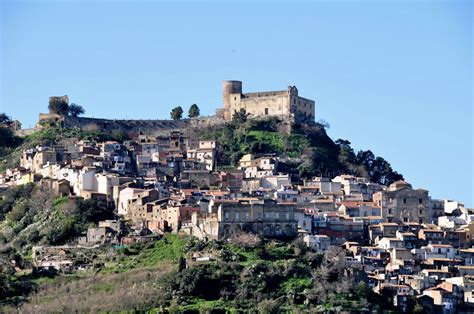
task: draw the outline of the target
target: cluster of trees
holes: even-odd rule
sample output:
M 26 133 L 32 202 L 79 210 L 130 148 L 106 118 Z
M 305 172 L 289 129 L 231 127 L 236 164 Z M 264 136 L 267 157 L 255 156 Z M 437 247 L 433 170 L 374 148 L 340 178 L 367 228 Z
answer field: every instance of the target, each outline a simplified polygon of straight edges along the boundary
M 69 104 L 65 101 L 59 98 L 54 98 L 50 100 L 49 105 L 48 107 L 50 111 L 59 115 L 65 116 L 70 115 L 68 116 L 76 117 L 85 113 L 85 111 L 83 107 L 77 104 L 73 103 Z
M 5 113 L 0 113 L 0 125 L 6 125 L 10 123 L 11 122 L 11 118 Z
M 113 212 L 107 209 L 103 204 L 91 199 L 74 202 L 70 202 L 67 197 L 57 198 L 49 191 L 36 186 L 32 183 L 12 187 L 0 194 L 0 223 L 3 227 L 0 231 L 0 242 L 10 243 L 10 246 L 23 250 L 33 245 L 42 244 L 57 245 L 69 242 L 86 230 L 89 224 L 96 223 L 101 220 L 113 218 Z
M 270 117 L 266 119 L 259 120 L 249 119 L 249 115 L 243 108 L 238 111 L 235 111 L 231 120 L 223 125 L 212 128 L 207 128 L 199 133 L 201 138 L 206 139 L 216 139 L 219 143 L 216 153 L 217 163 L 222 166 L 234 166 L 244 154 L 250 153 L 254 154 L 267 153 L 286 154 L 293 150 L 301 151 L 302 147 L 296 147 L 299 136 L 290 135 L 279 133 L 279 127 L 281 120 L 276 117 Z
M 171 112 L 170 113 L 171 118 L 174 120 L 181 120 L 184 112 L 182 107 L 180 106 L 176 106 L 178 107 L 173 108 Z M 200 111 L 199 107 L 195 104 L 192 104 L 189 109 L 188 112 L 188 117 L 191 118 L 195 118 L 200 116 Z
M 15 136 L 13 132 L 10 128 L 11 118 L 5 113 L 0 113 L 0 156 L 3 155 L 3 150 L 7 149 L 5 148 L 10 148 L 18 146 L 21 142 L 21 140 L 19 137 Z
M 381 310 L 381 306 L 388 309 L 392 307 L 379 298 L 345 268 L 345 251 L 338 247 L 332 247 L 324 254 L 319 254 L 306 247 L 300 238 L 291 243 L 278 241 L 262 240 L 246 246 L 235 245 L 232 240 L 227 244 L 215 241 L 206 242 L 194 240 L 189 241 L 194 245 L 188 245 L 186 251 L 220 251 L 220 259 L 213 263 L 191 265 L 187 267 L 182 265 L 168 286 L 169 296 L 178 304 L 191 304 L 199 300 L 205 304 L 187 309 L 204 310 L 206 301 L 212 304 L 210 310 L 227 311 L 231 309 L 254 310 L 264 313 L 315 311 L 321 309 L 331 312 L 358 311 L 370 309 Z M 179 307 L 175 310 L 185 310 Z M 243 234 L 235 237 L 247 236 Z
M 398 180 L 403 180 L 403 175 L 400 174 L 392 169 L 390 163 L 383 158 L 379 156 L 376 157 L 372 151 L 368 150 L 360 150 L 356 154 L 351 146 L 351 142 L 347 140 L 339 139 L 335 142 L 339 148 L 339 156 L 338 158 L 341 164 L 345 166 L 348 172 L 355 175 L 370 178 L 371 181 L 381 184 L 386 185 Z
M 211 129 L 204 130 L 199 136 L 209 139 L 215 139 L 219 141 L 216 157 L 219 165 L 225 165 L 234 166 L 245 153 L 277 153 L 281 158 L 278 171 L 288 173 L 297 181 L 302 178 L 310 178 L 314 176 L 332 177 L 346 173 L 369 178 L 373 182 L 387 185 L 395 181 L 403 179 L 402 175 L 392 169 L 390 163 L 380 156 L 376 156 L 369 150 L 362 150 L 356 153 L 352 147 L 350 141 L 339 139 L 334 142 L 326 133 L 329 124 L 293 124 L 291 135 L 280 131 L 284 127 L 279 119 L 275 117 L 259 120 L 250 119 L 244 108 L 234 112 L 232 120 L 224 125 Z

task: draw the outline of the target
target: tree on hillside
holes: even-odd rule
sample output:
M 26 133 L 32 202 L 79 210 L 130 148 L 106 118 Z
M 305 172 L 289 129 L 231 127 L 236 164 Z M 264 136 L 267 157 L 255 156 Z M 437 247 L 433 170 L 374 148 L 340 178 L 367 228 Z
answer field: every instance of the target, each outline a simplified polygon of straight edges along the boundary
M 394 182 L 400 180 L 404 179 L 402 175 L 392 169 L 390 163 L 381 157 L 377 157 L 373 162 L 371 169 L 369 169 L 369 173 L 371 181 L 379 183 L 385 185 L 389 185 Z
M 375 159 L 375 155 L 370 150 L 364 151 L 365 150 L 360 150 L 357 154 L 356 158 L 357 162 L 358 163 L 363 165 L 366 167 L 367 171 L 370 171 L 371 170 Z
M 15 136 L 14 132 L 9 128 L 10 122 L 11 124 L 11 118 L 5 113 L 0 113 L 0 157 L 2 154 L 2 148 L 11 148 L 15 147 L 21 143 L 21 141 L 19 137 Z
M 200 111 L 199 107 L 195 104 L 194 104 L 189 108 L 188 117 L 190 118 L 194 118 L 199 116 L 200 115 Z
M 235 110 L 233 115 L 232 118 L 232 122 L 237 124 L 237 125 L 245 123 L 247 120 L 249 115 L 250 114 L 246 113 L 246 110 L 242 108 L 238 111 Z
M 183 110 L 181 106 L 176 106 L 178 107 L 173 108 L 170 114 L 172 119 L 175 120 L 180 120 L 182 118 Z
M 326 121 L 323 119 L 321 119 L 316 122 L 321 125 L 322 125 L 325 130 L 326 128 L 326 130 L 330 128 L 330 124 Z
M 351 142 L 347 140 L 339 139 L 335 141 L 336 145 L 338 145 L 339 149 L 339 160 L 343 165 L 347 165 L 355 162 L 356 156 L 351 146 Z
M 76 117 L 85 113 L 85 111 L 83 107 L 77 104 L 73 103 L 70 106 L 69 104 L 68 111 L 69 115 L 73 117 Z
M 56 114 L 65 116 L 66 115 L 69 113 L 69 104 L 65 101 L 62 99 L 58 97 L 55 97 L 50 99 L 49 105 L 48 107 L 51 112 Z
M 7 113 L 0 113 L 0 124 L 9 124 L 7 123 L 11 122 L 11 118 L 7 115 L 5 114 Z

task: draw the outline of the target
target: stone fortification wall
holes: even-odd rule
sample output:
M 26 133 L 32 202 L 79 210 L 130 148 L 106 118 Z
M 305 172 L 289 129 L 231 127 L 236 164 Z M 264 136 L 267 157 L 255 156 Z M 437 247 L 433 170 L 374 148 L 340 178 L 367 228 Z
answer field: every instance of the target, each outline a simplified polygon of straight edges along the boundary
M 215 116 L 207 117 L 202 117 L 190 119 L 174 120 L 118 120 L 82 117 L 72 117 L 68 116 L 64 117 L 63 124 L 64 127 L 76 127 L 84 130 L 109 132 L 120 131 L 137 133 L 139 132 L 150 135 L 167 135 L 170 131 L 179 130 L 184 132 L 194 128 L 203 128 L 223 124 L 224 120 Z
M 26 129 L 16 130 L 15 133 L 16 136 L 24 137 L 32 134 L 36 131 L 34 128 L 28 128 L 30 129 Z

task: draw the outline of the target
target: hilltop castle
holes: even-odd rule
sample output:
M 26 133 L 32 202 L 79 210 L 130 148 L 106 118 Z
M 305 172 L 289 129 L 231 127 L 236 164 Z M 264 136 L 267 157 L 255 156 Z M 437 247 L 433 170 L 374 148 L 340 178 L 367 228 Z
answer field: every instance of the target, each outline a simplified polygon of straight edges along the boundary
M 259 118 L 272 116 L 276 116 L 283 119 L 297 122 L 310 121 L 315 121 L 315 101 L 298 96 L 298 89 L 294 86 L 289 86 L 287 90 L 279 91 L 269 91 L 249 93 L 242 93 L 242 81 L 223 81 L 223 109 L 216 109 L 216 116 L 228 121 L 232 119 L 234 112 L 244 108 L 251 118 Z
M 166 120 L 162 119 L 152 120 L 139 120 L 103 119 L 83 117 L 75 117 L 57 114 L 51 111 L 46 114 L 40 113 L 36 130 L 52 123 L 59 123 L 65 127 L 75 127 L 87 130 L 98 130 L 106 132 L 119 131 L 152 134 L 165 134 L 171 130 L 185 130 L 189 128 L 208 127 L 222 124 L 232 119 L 234 112 L 244 108 L 251 118 L 277 117 L 287 122 L 315 122 L 315 101 L 298 96 L 298 89 L 294 86 L 289 86 L 287 90 L 249 93 L 242 93 L 242 81 L 223 81 L 223 108 L 216 110 L 216 115 L 212 116 L 178 120 Z M 69 100 L 68 96 L 51 96 L 48 102 L 62 102 L 68 104 Z

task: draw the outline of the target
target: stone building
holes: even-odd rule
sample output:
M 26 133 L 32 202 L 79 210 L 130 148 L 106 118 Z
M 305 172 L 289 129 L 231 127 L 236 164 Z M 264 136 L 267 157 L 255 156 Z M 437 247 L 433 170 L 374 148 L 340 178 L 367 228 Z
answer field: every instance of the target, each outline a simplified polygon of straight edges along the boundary
M 208 212 L 197 212 L 193 214 L 192 222 L 194 235 L 200 237 L 205 237 L 217 239 L 222 239 L 237 235 L 243 232 L 259 233 L 267 237 L 295 237 L 297 234 L 297 222 L 295 218 L 295 206 L 290 204 L 279 204 L 272 200 L 244 199 L 238 200 L 223 200 L 210 202 Z
M 191 221 L 192 213 L 198 211 L 199 207 L 195 206 L 175 205 L 177 206 L 170 205 L 168 199 L 163 199 L 157 201 L 149 208 L 142 219 L 146 222 L 146 226 L 152 231 L 160 233 L 164 231 L 175 233 L 179 231 L 183 224 L 189 224 Z
M 402 181 L 398 181 L 391 184 L 386 190 L 377 192 L 373 194 L 374 205 L 381 208 L 381 215 L 385 222 L 412 222 L 425 223 L 431 221 L 429 198 L 427 190 L 419 189 L 414 190 L 409 183 Z
M 242 93 L 242 81 L 223 81 L 223 109 L 216 110 L 216 115 L 230 121 L 234 112 L 243 109 L 253 118 L 260 118 L 274 116 L 287 120 L 300 122 L 303 121 L 314 121 L 315 117 L 315 101 L 298 96 L 298 89 L 294 86 L 289 86 L 287 90 L 279 91 L 268 91 L 249 93 Z
M 133 220 L 139 219 L 146 216 L 145 214 L 151 205 L 146 203 L 149 203 L 159 199 L 160 194 L 158 190 L 154 189 L 150 189 L 148 190 L 139 188 L 135 188 L 127 187 L 119 192 L 119 196 L 117 204 L 118 214 L 126 217 Z

